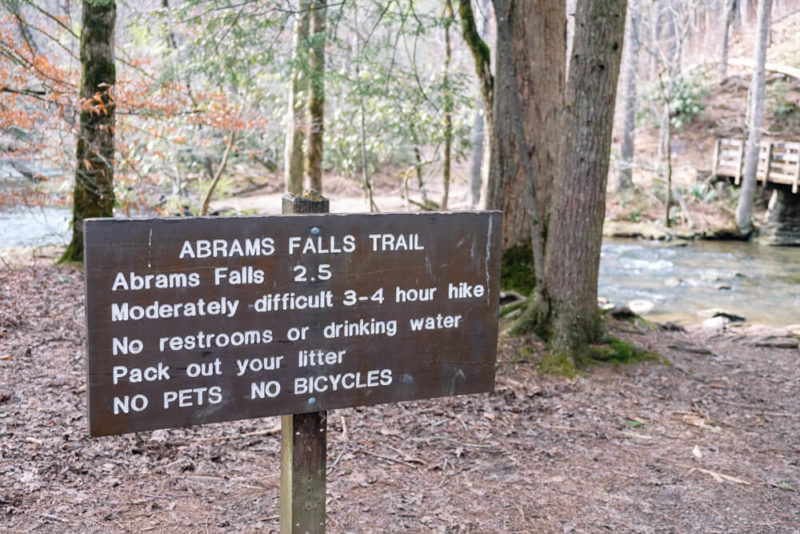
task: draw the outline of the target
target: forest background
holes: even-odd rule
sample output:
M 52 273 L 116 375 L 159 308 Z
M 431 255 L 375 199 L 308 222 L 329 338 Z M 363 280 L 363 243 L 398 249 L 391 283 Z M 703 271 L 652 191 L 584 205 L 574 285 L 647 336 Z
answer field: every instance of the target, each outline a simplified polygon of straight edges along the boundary
M 549 170 L 564 178 L 564 153 L 576 160 L 591 153 L 602 172 L 576 173 L 578 187 L 592 185 L 592 217 L 615 231 L 674 238 L 718 233 L 740 237 L 735 218 L 739 191 L 704 178 L 716 136 L 744 138 L 748 131 L 748 106 L 758 31 L 756 2 L 668 0 L 569 4 L 533 0 L 464 2 L 349 0 L 325 3 L 323 121 L 315 128 L 307 105 L 298 121 L 291 88 L 315 77 L 310 50 L 322 40 L 296 38 L 305 23 L 314 34 L 311 3 L 285 0 L 108 2 L 4 0 L 0 40 L 0 143 L 4 152 L 0 211 L 73 203 L 82 176 L 113 175 L 113 203 L 103 207 L 119 216 L 197 214 L 274 213 L 287 184 L 289 132 L 300 126 L 304 188 L 311 187 L 307 153 L 312 132 L 325 151 L 316 175 L 335 212 L 342 203 L 365 210 L 443 209 L 449 168 L 448 208 L 482 207 L 489 198 L 491 170 L 481 146 L 495 149 L 495 202 L 507 219 L 505 259 L 522 259 L 523 268 L 505 270 L 505 283 L 527 293 L 547 278 L 549 229 L 531 225 L 531 184 Z M 490 394 L 339 410 L 329 415 L 328 527 L 335 532 L 374 532 L 394 528 L 414 532 L 795 532 L 799 512 L 797 325 L 775 329 L 724 320 L 707 329 L 644 321 L 621 310 L 606 316 L 604 343 L 592 343 L 593 356 L 608 360 L 588 368 L 553 367 L 570 378 L 540 372 L 553 348 L 533 334 L 499 339 L 496 389 Z M 244 532 L 279 529 L 279 422 L 260 419 L 92 439 L 87 436 L 83 273 L 77 265 L 55 266 L 58 254 L 0 254 L 0 528 L 9 532 L 119 531 Z M 800 138 L 800 94 L 795 76 L 800 18 L 796 0 L 771 2 L 765 80 L 763 138 Z M 604 74 L 601 83 L 568 87 L 573 70 L 566 51 L 585 19 L 571 20 L 599 5 L 615 10 L 613 32 L 595 42 L 614 52 L 622 74 Z M 572 130 L 548 120 L 543 104 L 597 89 L 607 100 L 590 100 L 608 128 L 593 150 L 538 151 L 548 139 L 564 143 Z M 656 280 L 660 292 L 670 282 L 686 294 L 696 278 L 718 293 L 754 305 L 736 286 L 747 281 L 776 293 L 769 306 L 792 313 L 797 263 L 784 250 L 775 263 L 789 282 L 777 290 L 743 266 L 727 264 L 731 279 L 719 282 L 707 255 L 697 261 L 708 268 L 683 280 Z M 579 300 L 597 313 L 595 271 L 601 237 L 598 223 L 583 233 L 567 223 L 568 240 L 592 250 L 572 273 L 587 284 Z M 86 83 L 91 52 L 114 58 L 114 82 Z M 81 155 L 82 127 L 91 125 L 111 150 Z M 101 19 L 92 36 L 113 46 L 80 48 L 88 12 Z M 507 147 L 479 141 L 483 122 L 487 136 L 502 126 Z M 761 223 L 767 200 L 755 194 L 754 223 Z M 561 207 L 541 213 L 558 225 Z M 542 64 L 529 55 L 534 51 L 553 55 Z M 574 280 L 563 278 L 551 287 L 570 288 Z M 624 46 L 622 40 L 621 12 L 627 12 Z M 90 187 L 86 191 L 100 197 L 109 191 Z M 474 14 L 465 31 L 466 4 Z M 532 318 L 517 304 L 517 319 Z M 536 245 L 541 270 L 532 265 Z M 527 159 L 518 141 L 527 139 Z

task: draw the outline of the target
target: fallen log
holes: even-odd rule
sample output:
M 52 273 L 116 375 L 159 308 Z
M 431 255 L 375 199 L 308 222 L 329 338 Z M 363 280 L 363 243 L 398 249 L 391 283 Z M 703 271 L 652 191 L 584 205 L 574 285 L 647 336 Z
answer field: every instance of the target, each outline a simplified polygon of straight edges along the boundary
M 765 63 L 765 70 L 773 72 L 777 72 L 800 80 L 800 68 L 792 67 L 787 65 L 772 63 Z M 729 65 L 749 68 L 754 69 L 754 61 L 752 60 L 740 58 L 729 59 Z

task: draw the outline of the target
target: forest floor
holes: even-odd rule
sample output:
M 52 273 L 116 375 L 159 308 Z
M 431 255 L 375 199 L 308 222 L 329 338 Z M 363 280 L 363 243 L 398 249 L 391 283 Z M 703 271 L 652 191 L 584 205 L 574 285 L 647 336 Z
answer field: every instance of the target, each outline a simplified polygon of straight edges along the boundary
M 334 411 L 329 414 L 328 457 L 328 531 L 333 533 L 420 532 L 452 533 L 565 532 L 756 532 L 787 533 L 800 531 L 800 372 L 798 347 L 778 348 L 787 333 L 750 325 L 714 331 L 691 328 L 686 332 L 657 332 L 627 322 L 608 325 L 617 336 L 668 357 L 672 364 L 598 365 L 573 380 L 539 374 L 536 364 L 544 348 L 528 339 L 501 338 L 495 393 Z M 14 258 L 0 269 L 0 532 L 279 532 L 279 419 L 244 421 L 92 439 L 87 436 L 84 345 L 83 274 L 78 268 L 53 266 L 54 257 Z

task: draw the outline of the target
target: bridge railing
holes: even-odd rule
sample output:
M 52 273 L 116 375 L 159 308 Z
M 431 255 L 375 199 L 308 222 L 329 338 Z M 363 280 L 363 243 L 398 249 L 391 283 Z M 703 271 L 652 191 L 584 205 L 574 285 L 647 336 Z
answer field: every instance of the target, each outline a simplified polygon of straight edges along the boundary
M 800 190 L 800 142 L 784 141 L 764 141 L 760 143 L 759 158 L 756 177 L 764 183 L 770 182 L 780 184 L 790 185 L 794 194 Z M 736 185 L 740 184 L 743 173 L 745 142 L 740 139 L 733 139 L 719 138 L 715 143 L 712 176 L 732 177 Z

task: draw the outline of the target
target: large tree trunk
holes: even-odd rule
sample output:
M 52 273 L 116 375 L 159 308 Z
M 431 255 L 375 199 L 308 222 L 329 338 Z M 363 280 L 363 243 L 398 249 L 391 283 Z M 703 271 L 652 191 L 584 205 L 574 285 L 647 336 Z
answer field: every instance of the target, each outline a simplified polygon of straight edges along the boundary
M 546 235 L 549 222 L 551 194 L 558 170 L 563 133 L 561 127 L 565 77 L 566 35 L 565 0 L 532 0 L 528 2 L 493 0 L 498 27 L 497 38 L 497 60 L 494 107 L 494 146 L 491 165 L 500 181 L 494 192 L 493 204 L 504 211 L 504 251 L 519 246 L 527 247 L 532 240 L 530 199 L 532 191 L 522 158 L 528 158 L 532 164 L 537 204 L 542 234 Z M 520 119 L 524 126 L 524 140 L 516 135 L 515 124 Z M 512 104 L 515 98 L 524 103 L 520 115 Z M 510 32 L 500 32 L 502 25 L 508 25 Z M 510 50 L 510 54 L 501 53 L 503 49 Z
M 620 191 L 633 187 L 632 174 L 634 159 L 634 152 L 635 120 L 637 104 L 636 90 L 639 46 L 640 0 L 630 0 L 627 15 L 625 40 L 621 70 L 623 75 L 622 88 L 624 92 L 622 99 L 623 109 L 623 127 L 617 188 Z
M 585 354 L 589 343 L 596 341 L 602 332 L 597 305 L 597 286 L 614 107 L 625 21 L 625 0 L 580 0 L 576 12 L 576 32 L 565 99 L 563 173 L 555 198 L 553 215 L 547 246 L 546 276 L 550 310 L 550 344 L 554 355 L 561 355 L 573 362 Z
M 756 187 L 756 177 L 759 155 L 759 149 L 764 111 L 765 83 L 765 67 L 767 46 L 770 22 L 771 0 L 758 0 L 758 35 L 755 58 L 755 66 L 751 85 L 750 120 L 746 150 L 745 166 L 742 185 L 736 213 L 736 223 L 742 235 L 749 235 L 752 231 L 752 208 Z
M 285 185 L 286 191 L 300 197 L 303 191 L 304 164 L 303 141 L 306 134 L 306 127 L 307 119 L 306 106 L 308 82 L 308 52 L 309 42 L 308 38 L 310 13 L 310 0 L 298 0 L 295 29 L 294 51 L 295 51 L 289 99 L 288 120 L 288 125 L 285 149 Z
M 723 0 L 724 4 L 721 45 L 720 54 L 720 60 L 718 70 L 720 82 L 724 82 L 727 75 L 727 71 L 729 51 L 729 41 L 732 25 L 735 15 L 735 0 Z
M 474 207 L 479 204 L 481 197 L 481 192 L 483 180 L 483 165 L 485 148 L 484 137 L 485 123 L 482 111 L 484 108 L 483 98 L 479 97 L 475 104 L 476 110 L 473 116 L 472 136 L 471 140 L 472 144 L 472 150 L 470 168 L 470 205 Z M 479 0 L 479 7 L 477 17 L 477 31 L 480 38 L 485 41 L 488 33 L 489 13 L 490 4 L 489 0 Z
M 72 239 L 60 261 L 81 261 L 83 257 L 83 223 L 85 219 L 95 217 L 112 217 L 115 199 L 113 188 L 114 154 L 114 116 L 115 104 L 112 93 L 116 78 L 114 55 L 114 34 L 116 7 L 114 0 L 84 0 L 82 4 L 82 27 L 80 53 L 82 72 L 80 92 L 81 113 L 76 152 L 77 165 L 73 195 Z
M 324 110 L 325 94 L 324 90 L 326 27 L 327 0 L 311 0 L 311 39 L 309 67 L 310 71 L 310 87 L 309 104 L 310 126 L 307 139 L 307 170 L 310 189 L 322 192 L 323 139 L 324 129 Z

